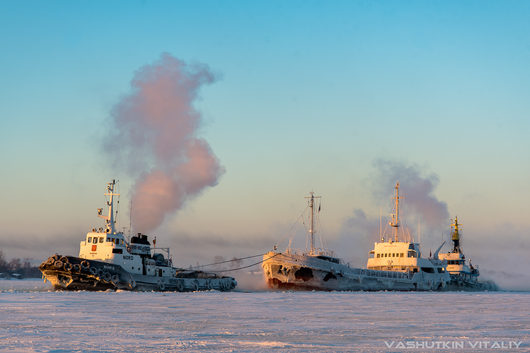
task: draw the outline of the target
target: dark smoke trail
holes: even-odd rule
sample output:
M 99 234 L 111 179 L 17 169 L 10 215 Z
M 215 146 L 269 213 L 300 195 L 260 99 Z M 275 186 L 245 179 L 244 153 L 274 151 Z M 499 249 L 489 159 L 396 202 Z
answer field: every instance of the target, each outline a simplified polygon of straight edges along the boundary
M 133 228 L 139 231 L 150 231 L 161 225 L 167 215 L 176 211 L 189 199 L 197 195 L 206 187 L 216 185 L 220 176 L 224 170 L 206 141 L 197 137 L 197 131 L 201 123 L 201 114 L 192 107 L 200 86 L 214 82 L 214 76 L 205 65 L 189 65 L 165 52 L 156 63 L 140 68 L 135 74 L 131 82 L 131 92 L 120 100 L 114 107 L 111 113 L 111 132 L 105 141 L 105 148 L 113 154 L 117 164 L 124 166 L 136 180 L 132 193 L 133 211 L 131 216 Z

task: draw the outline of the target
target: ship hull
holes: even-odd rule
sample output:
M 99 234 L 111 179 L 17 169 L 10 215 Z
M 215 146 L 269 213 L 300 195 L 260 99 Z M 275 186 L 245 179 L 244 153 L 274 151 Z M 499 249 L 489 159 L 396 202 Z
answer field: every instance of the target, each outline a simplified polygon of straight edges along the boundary
M 101 261 L 84 259 L 78 257 L 54 255 L 41 264 L 39 268 L 45 279 L 49 281 L 56 290 L 89 290 L 93 291 L 110 290 L 161 291 L 176 291 L 181 292 L 207 290 L 229 291 L 235 288 L 238 283 L 231 277 L 222 277 L 212 273 L 174 269 L 175 276 L 149 276 L 130 273 L 124 270 L 121 266 Z
M 264 256 L 263 268 L 267 285 L 272 289 L 307 290 L 338 291 L 372 291 L 391 290 L 395 291 L 438 290 L 444 290 L 448 281 L 441 276 L 419 273 L 408 273 L 392 271 L 383 271 L 353 268 L 343 264 L 331 262 L 310 256 L 294 254 L 286 254 L 270 252 Z
M 497 285 L 491 281 L 478 281 L 478 278 L 459 274 L 451 274 L 451 281 L 448 283 L 447 288 L 448 291 L 497 291 L 498 289 Z

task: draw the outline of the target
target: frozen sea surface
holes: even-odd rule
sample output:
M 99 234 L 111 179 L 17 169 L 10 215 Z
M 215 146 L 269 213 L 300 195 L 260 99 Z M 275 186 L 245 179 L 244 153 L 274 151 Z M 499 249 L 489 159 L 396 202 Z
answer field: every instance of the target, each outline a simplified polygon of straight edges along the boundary
M 206 292 L 184 293 L 90 292 L 53 292 L 38 281 L 12 281 L 0 281 L 0 352 L 155 352 L 194 351 L 247 352 L 264 351 L 315 352 L 400 352 L 507 351 L 530 352 L 530 292 L 449 293 L 341 292 Z M 394 347 L 398 344 L 416 344 L 415 348 Z M 447 342 L 432 349 L 420 346 Z M 519 347 L 508 347 L 509 342 L 522 342 Z

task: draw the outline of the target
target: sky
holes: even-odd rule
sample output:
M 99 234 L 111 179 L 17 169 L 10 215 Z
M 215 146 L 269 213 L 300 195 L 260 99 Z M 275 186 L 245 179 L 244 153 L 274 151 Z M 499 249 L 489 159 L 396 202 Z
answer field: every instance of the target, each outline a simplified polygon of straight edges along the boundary
M 449 229 L 450 217 L 458 216 L 464 226 L 464 250 L 485 262 L 501 249 L 506 259 L 529 257 L 530 135 L 530 3 L 521 1 L 114 1 L 69 2 L 7 1 L 0 2 L 0 208 L 0 248 L 7 257 L 29 257 L 40 261 L 56 251 L 75 254 L 86 231 L 100 224 L 95 210 L 104 205 L 104 183 L 117 178 L 121 195 L 119 227 L 129 227 L 129 207 L 137 179 L 115 162 L 121 148 L 109 142 L 121 127 L 113 123 L 113 109 L 134 91 L 130 83 L 138 72 L 168 55 L 184 63 L 204 67 L 216 79 L 199 87 L 190 104 L 201 117 L 193 136 L 205 140 L 222 168 L 218 178 L 165 217 L 163 224 L 150 233 L 175 248 L 174 255 L 184 263 L 209 260 L 214 254 L 228 257 L 258 254 L 278 244 L 284 247 L 291 237 L 303 249 L 304 236 L 290 230 L 307 204 L 304 198 L 311 190 L 322 196 L 321 235 L 331 247 L 346 236 L 355 248 L 355 237 L 344 234 L 361 212 L 372 222 L 391 213 L 392 185 L 401 178 L 429 182 L 427 202 L 438 202 L 448 210 L 445 225 L 422 227 L 422 242 L 426 248 L 436 248 Z M 405 220 L 408 195 L 416 193 L 414 182 L 402 187 Z M 414 232 L 423 220 L 416 206 L 416 216 L 408 219 Z M 347 259 L 351 253 L 340 246 Z

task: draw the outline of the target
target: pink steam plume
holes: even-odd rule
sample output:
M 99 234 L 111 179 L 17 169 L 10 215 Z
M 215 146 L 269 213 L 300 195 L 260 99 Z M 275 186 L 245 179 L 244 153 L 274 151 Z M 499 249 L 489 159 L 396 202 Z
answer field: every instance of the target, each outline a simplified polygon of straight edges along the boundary
M 380 199 L 388 198 L 393 192 L 395 183 L 399 181 L 400 185 L 400 192 L 404 197 L 404 203 L 407 209 L 410 210 L 424 221 L 428 227 L 435 229 L 435 228 L 446 227 L 449 221 L 449 214 L 447 204 L 435 197 L 434 192 L 439 182 L 438 178 L 435 174 L 424 175 L 418 166 L 412 165 L 407 165 L 404 163 L 385 160 L 376 160 L 374 163 L 377 172 L 377 176 L 374 180 L 373 190 L 375 195 Z
M 111 117 L 114 128 L 104 145 L 107 149 L 115 152 L 116 163 L 123 165 L 136 180 L 132 193 L 132 201 L 133 205 L 131 218 L 134 229 L 138 231 L 151 231 L 161 225 L 167 215 L 172 214 L 184 205 L 186 201 L 197 195 L 208 186 L 215 186 L 224 170 L 206 141 L 196 136 L 201 123 L 201 114 L 192 106 L 200 87 L 214 81 L 214 76 L 205 65 L 190 65 L 164 52 L 156 63 L 140 68 L 135 74 L 131 82 L 131 92 L 120 100 L 113 108 Z

